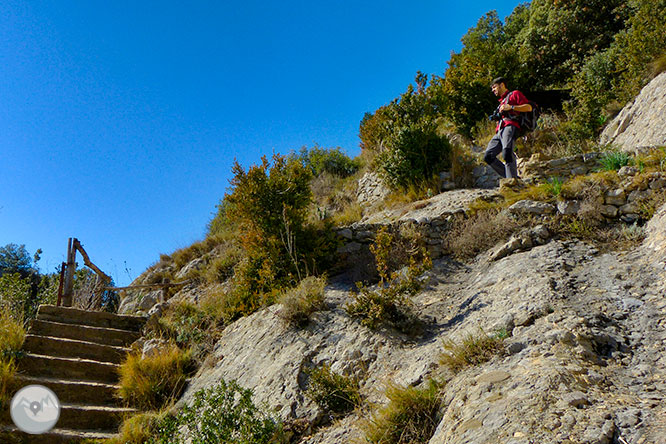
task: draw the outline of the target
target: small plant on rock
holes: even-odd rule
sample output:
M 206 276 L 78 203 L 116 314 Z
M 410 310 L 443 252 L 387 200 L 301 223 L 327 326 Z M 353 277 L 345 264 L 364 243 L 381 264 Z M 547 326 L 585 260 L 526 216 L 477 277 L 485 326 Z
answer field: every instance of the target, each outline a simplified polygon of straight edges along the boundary
M 631 161 L 631 157 L 628 153 L 619 151 L 609 151 L 604 154 L 599 160 L 602 166 L 602 170 L 607 171 L 616 171 L 625 166 L 630 165 Z
M 418 264 L 414 256 L 410 257 L 408 267 L 402 271 L 390 271 L 391 247 L 394 238 L 385 226 L 378 232 L 375 243 L 371 248 L 376 260 L 380 281 L 374 288 L 369 288 L 358 282 L 359 292 L 353 295 L 354 301 L 347 305 L 346 309 L 349 314 L 361 318 L 362 324 L 372 328 L 377 328 L 383 324 L 388 324 L 404 332 L 413 332 L 415 327 L 418 326 L 418 321 L 412 311 L 410 297 L 422 290 L 423 282 L 418 278 L 433 265 L 426 251 L 421 251 L 422 259 Z
M 494 334 L 489 335 L 482 331 L 478 335 L 468 334 L 458 344 L 450 340 L 445 340 L 443 344 L 445 351 L 441 357 L 441 363 L 450 369 L 453 373 L 457 373 L 467 367 L 481 364 L 490 360 L 495 356 L 500 355 L 504 353 L 504 340 L 507 336 L 506 331 L 499 331 Z
M 426 388 L 404 387 L 396 385 L 389 385 L 386 390 L 386 395 L 389 400 L 388 404 L 377 412 L 373 417 L 365 422 L 363 426 L 367 442 L 378 444 L 424 444 L 430 441 L 439 422 L 441 400 L 439 398 L 439 391 L 436 383 L 432 381 Z
M 304 371 L 309 377 L 309 385 L 306 395 L 326 411 L 334 415 L 344 415 L 362 404 L 362 398 L 360 394 L 359 379 L 352 377 L 338 374 L 331 371 L 330 365 L 325 363 L 319 366 Z
M 300 326 L 307 324 L 311 315 L 316 312 L 324 308 L 324 289 L 326 282 L 326 278 L 310 276 L 302 280 L 298 286 L 285 292 L 280 299 L 282 307 L 279 313 L 280 317 L 290 324 Z

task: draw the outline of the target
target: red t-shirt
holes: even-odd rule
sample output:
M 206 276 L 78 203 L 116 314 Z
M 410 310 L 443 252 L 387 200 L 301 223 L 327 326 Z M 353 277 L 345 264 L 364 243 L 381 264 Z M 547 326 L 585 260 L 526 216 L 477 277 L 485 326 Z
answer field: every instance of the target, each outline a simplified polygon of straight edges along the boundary
M 530 103 L 524 95 L 524 94 L 517 90 L 509 92 L 508 90 L 499 100 L 501 104 L 507 103 L 507 104 L 515 106 Z M 520 129 L 520 125 L 518 121 L 518 117 L 520 113 L 517 111 L 509 111 L 503 114 L 507 115 L 497 124 L 496 131 L 498 131 L 502 128 L 508 125 L 512 125 Z

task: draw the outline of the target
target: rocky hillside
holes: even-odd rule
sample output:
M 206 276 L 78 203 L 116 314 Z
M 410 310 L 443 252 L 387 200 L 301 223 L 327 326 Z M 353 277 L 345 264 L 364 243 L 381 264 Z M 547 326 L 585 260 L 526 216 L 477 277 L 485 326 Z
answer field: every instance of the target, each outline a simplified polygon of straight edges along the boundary
M 601 143 L 612 143 L 627 151 L 648 147 L 663 145 L 666 141 L 666 72 L 656 77 L 644 88 L 636 99 L 622 110 L 620 114 L 605 128 L 601 136 Z
M 556 443 L 587 444 L 666 443 L 666 205 L 659 208 L 643 229 L 644 239 L 628 250 L 610 251 L 580 240 L 554 235 L 544 227 L 554 215 L 580 211 L 577 200 L 558 206 L 523 199 L 506 211 L 529 213 L 536 223 L 526 231 L 464 263 L 442 254 L 442 234 L 476 198 L 495 199 L 498 190 L 455 190 L 395 211 L 372 215 L 339 233 L 347 242 L 340 250 L 353 269 L 330 279 L 325 291 L 325 305 L 303 328 L 291 326 L 280 318 L 281 304 L 271 305 L 225 327 L 211 354 L 188 387 L 178 405 L 190 404 L 196 391 L 230 379 L 254 391 L 255 402 L 275 409 L 286 424 L 301 423 L 299 443 L 328 444 L 363 441 L 363 427 L 377 407 L 387 403 L 386 388 L 393 385 L 422 387 L 437 380 L 441 404 L 430 444 L 500 443 L 511 444 Z M 411 337 L 389 328 L 369 329 L 344 308 L 354 299 L 354 261 L 373 239 L 372 227 L 390 223 L 416 224 L 425 230 L 427 243 L 435 258 L 432 269 L 420 278 L 427 284 L 412 300 L 414 312 L 422 324 L 422 333 Z M 661 172 L 639 177 L 638 169 L 627 168 L 620 176 L 620 187 L 608 190 L 597 206 L 600 216 L 619 224 L 640 221 L 644 216 L 640 199 L 661 192 L 666 182 Z M 311 380 L 308 370 L 326 363 L 334 373 L 358 377 L 364 407 L 336 418 L 305 394 Z M 453 345 L 477 336 L 504 335 L 503 351 L 486 362 L 454 370 L 444 363 Z M 127 297 L 123 302 L 122 312 L 150 312 L 158 317 L 165 304 L 156 304 L 160 294 L 148 292 Z M 566 163 L 572 176 L 597 157 L 574 158 L 573 164 L 558 160 L 537 167 L 535 158 L 524 168 L 562 168 Z M 196 300 L 202 289 L 186 286 L 174 298 Z M 633 147 L 666 143 L 662 134 L 657 141 L 630 141 Z M 140 279 L 144 283 L 161 270 L 155 268 Z M 196 258 L 178 274 L 186 277 L 186 268 L 198 266 Z

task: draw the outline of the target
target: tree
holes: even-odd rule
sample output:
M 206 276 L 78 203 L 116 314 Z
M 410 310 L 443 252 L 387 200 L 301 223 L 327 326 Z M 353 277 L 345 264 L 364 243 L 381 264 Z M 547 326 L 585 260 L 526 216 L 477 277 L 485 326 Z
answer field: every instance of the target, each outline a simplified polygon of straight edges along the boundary
M 376 164 L 387 184 L 395 188 L 404 187 L 426 181 L 442 169 L 450 165 L 450 145 L 446 137 L 438 133 L 439 116 L 438 103 L 427 94 L 427 76 L 419 72 L 416 76 L 416 88 L 410 84 L 406 92 L 386 106 L 380 108 L 373 115 L 367 113 L 360 125 L 360 133 L 363 149 L 373 152 Z
M 11 243 L 0 248 L 0 276 L 4 274 L 18 273 L 24 276 L 35 271 L 32 265 L 32 259 L 25 247 L 25 245 L 19 245 Z M 37 255 L 41 253 L 39 249 Z

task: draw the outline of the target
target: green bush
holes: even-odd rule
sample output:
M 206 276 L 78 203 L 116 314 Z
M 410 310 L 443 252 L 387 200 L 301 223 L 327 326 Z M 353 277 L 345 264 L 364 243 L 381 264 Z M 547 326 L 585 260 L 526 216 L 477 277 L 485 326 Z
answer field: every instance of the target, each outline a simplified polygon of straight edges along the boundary
M 432 380 L 428 387 L 422 389 L 411 387 L 403 387 L 396 385 L 388 385 L 386 395 L 389 400 L 388 405 L 381 409 L 369 420 L 364 423 L 363 428 L 367 442 L 378 444 L 425 444 L 430 441 L 439 423 L 441 402 L 439 398 L 439 391 L 437 386 Z
M 424 93 L 428 77 L 420 73 L 416 77 L 417 89 L 409 85 L 406 92 L 386 106 L 382 107 L 373 114 L 366 114 L 361 123 L 360 133 L 363 149 L 374 153 L 374 166 L 378 168 L 387 184 L 395 188 L 403 188 L 429 179 L 451 164 L 451 146 L 447 138 L 438 133 L 438 124 L 435 103 Z
M 303 166 L 311 171 L 312 175 L 316 177 L 324 173 L 328 173 L 340 177 L 347 177 L 357 172 L 360 167 L 360 160 L 356 159 L 352 159 L 344 153 L 340 147 L 334 148 L 323 148 L 316 146 L 310 149 L 303 147 L 298 154 L 293 154 L 289 157 L 295 159 L 302 163 Z
M 191 444 L 223 443 L 232 444 L 252 444 L 275 443 L 283 442 L 281 425 L 278 419 L 255 406 L 252 400 L 252 390 L 241 388 L 234 380 L 228 383 L 223 380 L 214 387 L 197 392 L 191 405 L 185 407 L 177 416 L 170 427 L 165 427 L 161 435 L 166 436 L 164 432 L 177 431 L 176 443 L 185 442 L 185 436 Z M 170 443 L 175 441 L 156 441 Z
M 325 363 L 310 369 L 306 369 L 305 373 L 309 376 L 308 387 L 306 395 L 315 402 L 327 412 L 336 416 L 345 414 L 362 404 L 362 398 L 360 394 L 359 380 L 357 378 L 342 375 L 332 372 L 329 365 Z

